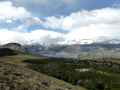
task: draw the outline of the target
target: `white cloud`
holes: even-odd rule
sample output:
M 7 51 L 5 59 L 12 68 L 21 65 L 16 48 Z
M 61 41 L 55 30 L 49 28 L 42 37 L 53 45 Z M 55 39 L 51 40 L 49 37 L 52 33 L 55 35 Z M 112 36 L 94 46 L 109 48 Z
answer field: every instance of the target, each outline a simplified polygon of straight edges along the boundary
M 67 30 L 74 30 L 76 28 L 85 27 L 90 25 L 91 24 L 113 24 L 120 23 L 120 9 L 118 8 L 102 8 L 104 9 L 100 9 L 89 11 L 87 11 L 85 10 L 74 13 L 73 13 L 70 15 L 65 17 L 61 16 L 63 17 L 54 17 L 54 16 L 46 18 L 46 22 L 44 22 L 44 27 L 46 24 L 46 27 L 55 28 L 59 28 L 57 29 L 61 28 Z
M 11 22 L 13 20 L 21 19 L 25 18 L 30 17 L 30 13 L 23 7 L 17 7 L 13 6 L 12 2 L 8 1 L 1 1 L 0 4 L 0 20 L 10 20 L 6 22 Z
M 99 25 L 95 24 L 90 24 L 92 25 L 89 25 L 85 27 L 83 27 L 77 28 L 71 31 L 65 36 L 66 38 L 66 42 L 70 41 L 68 42 L 73 43 L 77 43 L 75 42 L 80 43 L 82 43 L 80 42 L 84 43 L 83 41 L 87 42 L 88 39 L 88 43 L 90 43 L 97 42 L 101 40 L 102 41 L 106 40 L 119 39 L 120 41 L 120 29 L 119 31 L 120 27 L 119 25 L 114 25 L 114 24 L 110 26 L 109 27 L 109 23 L 108 25 L 104 24 L 97 24 Z M 103 38 L 104 36 L 104 40 Z
M 0 32 L 0 44 L 4 44 L 12 42 L 15 42 L 23 44 L 30 44 L 37 43 L 50 45 L 51 44 L 55 44 L 60 42 L 64 39 L 62 37 L 63 35 L 63 34 L 51 31 L 43 30 L 36 30 L 29 32 L 22 32 L 9 30 L 5 29 L 1 29 Z
M 64 17 L 62 17 L 58 18 L 53 16 L 51 17 L 47 17 L 45 21 L 42 23 L 44 27 L 56 29 L 59 29 L 63 27 L 61 27 L 64 19 Z
M 61 29 L 66 30 L 70 33 L 66 34 L 65 39 L 66 42 L 71 41 L 77 41 L 79 42 L 84 39 L 88 40 L 92 40 L 95 41 L 99 39 L 101 38 L 99 37 L 105 37 L 110 39 L 115 38 L 120 39 L 120 8 L 102 8 L 104 9 L 100 9 L 89 11 L 87 11 L 85 10 L 74 13 L 71 14 L 71 15 L 64 17 L 63 16 L 59 17 L 54 17 L 54 16 L 46 18 L 46 20 L 43 24 L 44 26 L 48 28 L 49 26 L 49 28 L 58 29 L 58 30 Z
M 39 25 L 43 23 L 43 21 L 37 17 L 31 17 L 25 20 L 25 25 L 28 27 L 34 24 L 39 24 Z
M 80 28 L 80 29 L 78 28 L 68 33 L 64 34 L 52 31 L 44 30 L 40 29 L 29 32 L 25 32 L 14 29 L 16 30 L 12 30 L 2 29 L 0 31 L 0 44 L 3 44 L 11 42 L 15 42 L 23 44 L 32 44 L 36 43 L 49 45 L 54 44 L 68 44 L 83 43 L 81 44 L 86 43 L 93 43 L 95 41 L 103 40 L 104 42 L 105 38 L 109 40 L 110 39 L 116 39 L 114 38 L 120 39 L 119 35 L 120 35 L 119 27 L 115 26 L 112 25 L 112 26 L 108 28 L 107 26 L 103 24 L 103 25 L 101 24 L 100 26 L 99 24 L 97 28 L 95 25 L 91 25 L 87 27 Z M 114 30 L 116 27 L 116 29 L 113 33 L 113 28 Z M 104 36 L 104 40 L 103 38 Z
M 98 41 L 103 39 L 100 37 L 103 37 L 109 39 L 120 39 L 120 8 L 102 8 L 104 9 L 100 9 L 89 11 L 85 11 L 85 10 L 73 13 L 68 16 L 64 17 L 64 16 L 59 17 L 51 16 L 53 17 L 48 17 L 44 20 L 42 20 L 36 17 L 30 17 L 25 20 L 25 24 L 18 27 L 11 31 L 9 30 L 0 30 L 0 41 L 1 43 L 12 42 L 17 41 L 18 42 L 31 44 L 29 43 L 44 43 L 48 44 L 63 43 L 61 44 L 68 43 L 66 44 L 73 43 L 82 43 L 86 42 L 91 43 L 94 41 Z M 32 25 L 33 24 L 40 24 L 49 29 L 47 30 L 34 30 L 30 32 L 22 32 L 20 31 L 24 29 L 25 26 L 26 28 Z M 14 13 L 7 16 L 5 13 L 6 16 L 2 15 L 0 10 L 0 17 L 2 16 L 8 19 L 7 21 L 8 23 L 12 22 L 11 20 L 13 17 L 17 19 L 20 18 L 18 14 L 15 14 L 15 11 L 13 11 Z M 69 32 L 63 34 L 58 32 L 50 31 L 49 28 L 52 29 L 65 30 Z M 7 5 L 7 7 L 11 6 L 16 9 L 18 9 L 18 7 L 13 7 L 11 3 L 9 1 L 2 6 Z M 29 16 L 29 13 L 28 15 L 25 16 Z M 20 14 L 21 16 L 23 15 L 21 14 Z M 11 11 L 12 13 L 12 8 Z M 23 17 L 24 19 L 24 14 Z
M 6 20 L 6 23 L 12 23 L 12 20 L 8 20 L 10 19 Z
M 38 17 L 35 17 L 31 14 L 33 13 L 31 13 L 24 8 L 24 7 L 19 6 L 15 6 L 14 7 L 13 2 L 9 1 L 0 1 L 0 22 L 11 23 L 12 23 L 16 20 L 20 20 L 25 26 L 26 27 L 28 27 L 32 25 L 32 24 L 36 24 L 40 23 L 38 24 L 42 23 L 42 19 L 41 21 Z

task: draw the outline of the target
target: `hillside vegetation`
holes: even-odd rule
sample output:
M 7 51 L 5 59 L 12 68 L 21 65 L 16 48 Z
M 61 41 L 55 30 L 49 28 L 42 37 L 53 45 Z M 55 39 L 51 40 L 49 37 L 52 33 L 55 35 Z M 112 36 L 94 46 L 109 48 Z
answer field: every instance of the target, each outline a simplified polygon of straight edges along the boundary
M 0 90 L 87 90 L 78 86 L 74 86 L 65 82 L 61 80 L 56 79 L 54 78 L 41 73 L 42 72 L 36 72 L 36 71 L 32 69 L 26 68 L 27 64 L 22 62 L 27 59 L 35 59 L 39 57 L 35 57 L 30 55 L 26 55 L 18 54 L 20 55 L 8 56 L 0 57 Z
M 28 90 L 84 90 L 88 89 L 89 90 L 120 90 L 120 61 L 118 58 L 114 58 L 110 57 L 111 58 L 104 57 L 107 55 L 103 53 L 103 57 L 99 58 L 89 58 L 89 54 L 88 56 L 87 54 L 81 58 L 81 56 L 78 57 L 78 59 L 68 58 L 55 58 L 39 56 L 40 55 L 35 56 L 31 54 L 28 52 L 23 52 L 24 49 L 19 45 L 15 44 L 8 44 L 6 48 L 6 46 L 1 48 L 2 53 L 1 51 L 0 64 L 0 85 L 2 90 Z M 4 87 L 8 87 L 8 89 L 6 88 Z M 80 88 L 83 87 L 85 88 Z M 18 88 L 20 89 L 15 89 Z

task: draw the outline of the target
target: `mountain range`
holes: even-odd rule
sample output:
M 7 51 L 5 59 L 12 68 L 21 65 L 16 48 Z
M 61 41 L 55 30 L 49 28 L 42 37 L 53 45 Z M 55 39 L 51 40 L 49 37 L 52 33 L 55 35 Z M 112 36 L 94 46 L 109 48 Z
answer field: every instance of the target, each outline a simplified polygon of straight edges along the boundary
M 101 58 L 105 57 L 103 58 L 120 58 L 120 44 L 118 43 L 112 43 L 104 42 L 106 43 L 101 42 L 103 43 L 99 43 L 85 44 L 78 44 L 64 45 L 60 45 L 56 44 L 47 46 L 47 45 L 36 44 L 26 45 L 21 45 L 17 43 L 10 43 L 3 45 L 2 44 L 0 48 L 8 48 L 14 50 L 16 50 L 23 53 L 24 52 L 30 53 L 36 55 L 40 55 L 50 57 L 54 57 L 58 58 L 60 57 L 69 58 L 73 58 L 88 59 Z

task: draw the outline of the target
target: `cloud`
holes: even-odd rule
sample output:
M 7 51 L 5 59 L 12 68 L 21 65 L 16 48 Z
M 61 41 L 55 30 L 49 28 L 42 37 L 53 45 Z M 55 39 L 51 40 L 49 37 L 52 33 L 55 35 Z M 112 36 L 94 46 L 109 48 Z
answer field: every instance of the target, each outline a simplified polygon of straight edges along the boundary
M 42 30 L 38 29 L 40 30 L 36 30 L 29 32 L 22 32 L 10 30 L 5 29 L 1 29 L 0 32 L 0 39 L 1 37 L 0 42 L 0 44 L 4 44 L 12 42 L 15 42 L 23 44 L 32 44 L 36 43 L 41 44 L 51 45 L 52 44 L 56 44 L 62 41 L 63 41 L 63 34 L 51 31 L 44 30 L 40 29 Z
M 28 0 L 30 1 L 26 0 L 10 0 L 15 4 L 13 5 L 20 6 L 24 6 L 28 10 L 32 12 L 36 15 L 40 17 L 52 16 L 56 15 L 57 16 L 63 15 L 61 14 L 67 15 L 71 13 L 72 12 L 77 12 L 75 11 L 81 10 L 81 8 L 85 7 L 85 8 L 87 7 L 88 9 L 88 5 L 86 5 L 86 1 L 87 3 L 96 2 L 92 0 Z
M 12 23 L 12 20 L 8 20 L 10 19 L 6 20 L 6 23 Z
M 29 27 L 35 24 L 39 24 L 39 25 L 43 23 L 43 20 L 42 20 L 37 17 L 31 17 L 27 19 L 26 19 L 24 23 L 24 25 L 25 23 L 27 27 Z
M 7 1 L 5 2 L 1 2 L 0 5 L 0 20 L 6 20 L 6 23 L 11 23 L 14 21 L 12 20 L 22 19 L 22 22 L 24 22 L 17 27 L 13 27 L 12 29 L 0 29 L 0 41 L 1 43 L 14 42 L 19 42 L 23 44 L 26 43 L 28 44 L 33 43 L 37 43 L 54 44 L 58 43 L 63 44 L 83 43 L 85 42 L 92 43 L 92 42 L 101 40 L 101 36 L 102 37 L 109 39 L 120 39 L 120 8 L 105 8 L 93 10 L 87 11 L 89 10 L 84 10 L 72 13 L 70 15 L 66 16 L 58 16 L 60 17 L 52 16 L 46 17 L 43 19 L 36 17 L 32 16 L 26 9 L 22 7 L 18 7 L 14 6 L 13 5 L 11 2 Z M 48 28 L 46 29 L 39 29 L 37 30 L 33 28 L 31 32 L 27 29 L 34 24 L 37 25 L 35 24 L 42 26 L 42 28 Z M 66 33 L 59 33 L 61 30 L 66 31 L 68 32 Z
M 13 6 L 13 3 L 9 1 L 1 1 L 0 4 L 0 20 L 4 20 L 2 21 L 6 20 L 6 22 L 11 23 L 12 21 L 13 20 L 22 19 L 30 17 L 30 13 L 23 7 L 17 7 Z
M 120 35 L 120 8 L 104 8 L 102 9 L 98 9 L 89 11 L 85 10 L 73 13 L 68 16 L 54 17 L 56 16 L 48 17 L 46 18 L 44 22 L 42 22 L 42 25 L 45 27 L 53 29 L 68 31 L 68 32 L 65 36 L 65 40 L 66 42 L 71 41 L 79 42 L 84 39 L 89 40 L 97 41 L 101 37 L 108 37 L 109 39 L 116 38 L 120 38 L 119 33 Z
M 6 27 L 4 28 L 13 28 L 18 30 L 16 31 L 23 31 L 21 30 L 26 31 L 24 30 L 28 31 L 30 30 L 25 30 L 33 24 L 41 23 L 41 21 L 38 17 L 34 17 L 31 12 L 27 11 L 24 7 L 18 6 L 14 6 L 12 1 L 0 1 L 0 24 L 2 25 L 0 25 L 3 29 L 5 25 Z M 16 27 L 17 25 L 17 29 Z
M 110 24 L 108 25 L 120 23 L 120 9 L 118 8 L 102 8 L 104 9 L 100 9 L 89 11 L 87 11 L 85 10 L 73 13 L 68 16 L 64 17 L 63 16 L 59 17 L 54 17 L 54 16 L 46 18 L 46 22 L 42 23 L 44 24 L 44 26 L 55 29 L 59 29 L 61 28 L 65 30 L 69 30 L 81 27 L 85 27 L 90 25 L 93 24 L 107 24 L 105 25 Z

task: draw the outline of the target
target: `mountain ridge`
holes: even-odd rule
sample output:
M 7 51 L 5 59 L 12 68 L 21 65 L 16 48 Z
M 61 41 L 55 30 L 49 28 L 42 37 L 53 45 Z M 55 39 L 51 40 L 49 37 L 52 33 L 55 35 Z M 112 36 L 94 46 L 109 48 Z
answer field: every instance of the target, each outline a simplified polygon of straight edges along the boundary
M 88 56 L 86 57 L 96 57 L 94 58 L 100 57 L 98 58 L 102 57 L 108 57 L 108 58 L 112 56 L 113 57 L 119 57 L 120 59 L 119 55 L 120 57 L 120 44 L 108 43 L 100 43 L 84 44 L 80 44 L 64 45 L 56 45 L 44 46 L 39 44 L 27 45 L 21 45 L 17 43 L 9 43 L 0 47 L 5 48 L 7 48 L 17 51 L 24 53 L 31 53 L 31 54 L 40 56 L 40 55 L 48 57 L 53 57 L 60 58 L 58 57 L 71 58 L 79 58 L 80 56 L 84 57 Z M 104 53 L 104 56 L 103 55 Z

